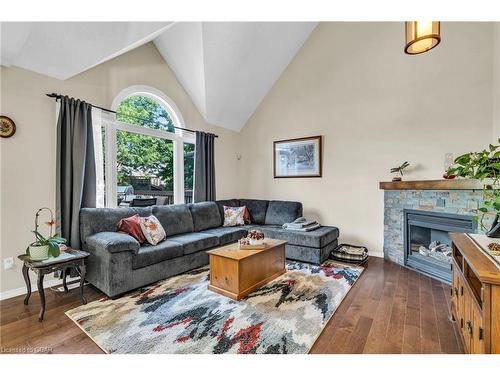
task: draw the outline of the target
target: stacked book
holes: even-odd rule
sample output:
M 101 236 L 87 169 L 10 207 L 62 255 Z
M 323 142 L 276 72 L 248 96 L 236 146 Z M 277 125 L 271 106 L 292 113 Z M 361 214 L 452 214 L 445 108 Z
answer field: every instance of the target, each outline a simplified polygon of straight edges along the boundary
M 358 264 L 362 264 L 366 262 L 368 258 L 368 248 L 361 246 L 357 246 L 345 244 L 340 244 L 333 250 L 330 256 L 331 259 L 343 262 L 353 263 Z

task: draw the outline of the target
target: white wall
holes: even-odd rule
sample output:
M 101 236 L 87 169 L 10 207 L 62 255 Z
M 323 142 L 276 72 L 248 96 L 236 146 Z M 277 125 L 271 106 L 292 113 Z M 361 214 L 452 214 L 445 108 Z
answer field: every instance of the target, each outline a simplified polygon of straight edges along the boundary
M 109 108 L 116 95 L 126 87 L 139 84 L 152 86 L 162 91 L 174 101 L 180 110 L 188 128 L 210 131 L 219 135 L 216 145 L 217 195 L 221 198 L 230 198 L 237 195 L 238 179 L 234 177 L 237 170 L 236 154 L 239 134 L 222 128 L 207 125 L 152 43 L 150 43 L 70 79 L 66 81 L 61 81 L 18 68 L 1 68 L 1 86 L 0 113 L 10 117 L 16 122 L 17 132 L 12 138 L 0 140 L 0 180 L 1 196 L 0 200 L 1 216 L 0 249 L 2 259 L 6 257 L 15 257 L 24 252 L 27 245 L 32 239 L 31 233 L 35 212 L 40 206 L 55 207 L 55 100 L 46 97 L 44 93 L 57 92 L 83 99 L 91 103 Z M 16 260 L 16 268 L 12 270 L 4 270 L 1 264 L 0 292 L 3 292 L 25 286 L 21 274 L 21 264 Z
M 242 131 L 242 152 L 241 169 L 246 176 L 239 195 L 257 198 L 298 200 L 303 202 L 306 216 L 319 219 L 320 223 L 339 226 L 342 242 L 365 245 L 374 253 L 381 253 L 383 246 L 383 193 L 378 187 L 378 182 L 390 180 L 389 168 L 407 160 L 413 165 L 406 179 L 440 179 L 443 173 L 445 152 L 457 154 L 485 147 L 491 141 L 492 85 L 492 25 L 487 23 L 442 23 L 442 43 L 435 49 L 422 55 L 408 56 L 403 53 L 404 23 L 350 23 L 321 23 L 316 29 L 255 112 Z M 315 135 L 324 136 L 323 178 L 274 179 L 272 168 L 272 141 Z
M 500 22 L 494 23 L 493 42 L 493 141 L 497 143 L 500 136 Z

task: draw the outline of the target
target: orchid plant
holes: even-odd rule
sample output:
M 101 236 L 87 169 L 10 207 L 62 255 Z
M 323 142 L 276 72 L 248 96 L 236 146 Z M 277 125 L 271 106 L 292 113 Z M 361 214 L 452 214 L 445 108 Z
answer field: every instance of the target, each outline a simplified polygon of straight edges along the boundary
M 46 207 L 42 207 L 36 212 L 35 217 L 35 227 L 33 231 L 35 236 L 35 240 L 30 246 L 48 246 L 49 254 L 53 257 L 58 257 L 60 254 L 60 245 L 66 243 L 66 239 L 63 238 L 58 235 L 57 234 L 53 235 L 53 227 L 55 224 L 53 213 L 51 209 Z M 38 223 L 40 215 L 46 209 L 50 214 L 50 220 L 44 223 L 50 227 L 49 235 L 46 237 L 40 233 L 39 228 L 39 223 Z M 28 255 L 29 252 L 29 246 L 26 251 Z

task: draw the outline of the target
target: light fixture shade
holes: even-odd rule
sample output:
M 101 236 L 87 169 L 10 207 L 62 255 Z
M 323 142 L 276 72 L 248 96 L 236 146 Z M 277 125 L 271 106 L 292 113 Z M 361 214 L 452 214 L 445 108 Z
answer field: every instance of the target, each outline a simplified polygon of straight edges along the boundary
M 406 21 L 406 38 L 405 53 L 413 55 L 423 53 L 433 48 L 439 44 L 441 40 L 440 33 L 440 22 L 434 21 Z

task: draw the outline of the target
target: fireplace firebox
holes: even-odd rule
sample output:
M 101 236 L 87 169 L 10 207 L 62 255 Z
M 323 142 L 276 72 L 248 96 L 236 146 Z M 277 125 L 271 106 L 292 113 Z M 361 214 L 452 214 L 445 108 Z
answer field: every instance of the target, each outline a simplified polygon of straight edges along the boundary
M 448 236 L 448 232 L 456 232 L 469 233 L 476 232 L 477 225 L 477 221 L 475 216 L 444 213 L 432 211 L 427 211 L 408 209 L 404 209 L 404 243 L 405 251 L 404 264 L 408 267 L 416 270 L 436 279 L 451 284 L 451 273 L 450 266 L 452 253 L 451 252 L 451 241 Z

